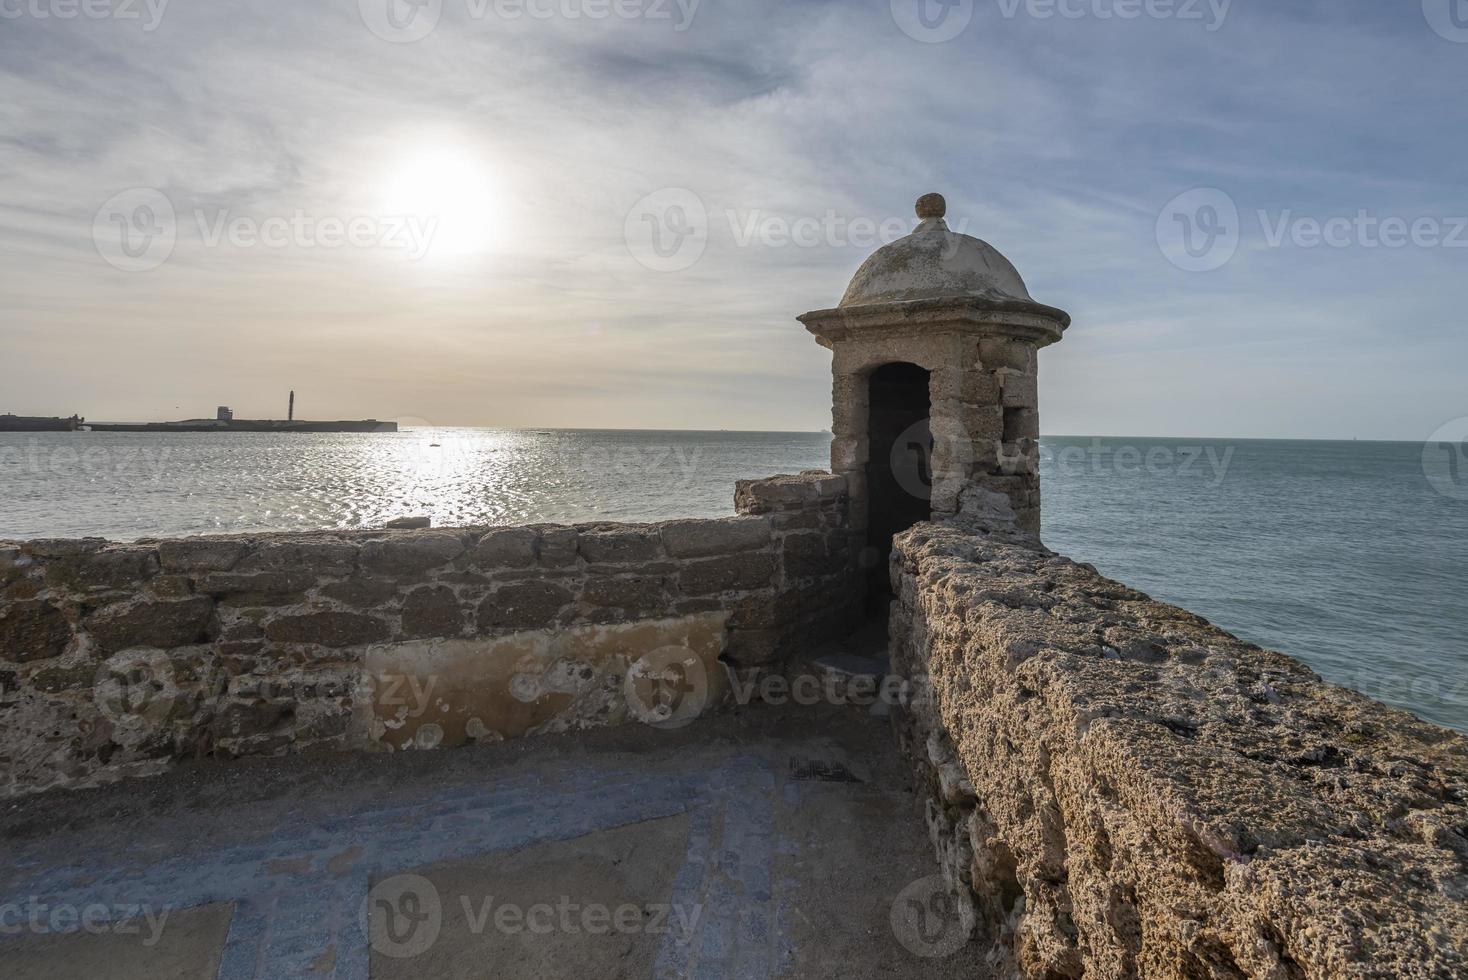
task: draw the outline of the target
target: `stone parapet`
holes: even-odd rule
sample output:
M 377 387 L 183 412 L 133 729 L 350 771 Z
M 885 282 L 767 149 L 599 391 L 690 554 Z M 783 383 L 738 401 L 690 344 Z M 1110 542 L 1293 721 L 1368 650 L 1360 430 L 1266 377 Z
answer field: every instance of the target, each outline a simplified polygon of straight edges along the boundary
M 407 748 L 617 722 L 637 713 L 627 702 L 628 671 L 649 653 L 687 646 L 716 694 L 724 667 L 777 670 L 795 650 L 847 625 L 853 604 L 844 481 L 824 473 L 739 483 L 739 517 L 662 523 L 264 534 L 117 543 L 97 539 L 0 542 L 0 796 L 155 772 L 178 759 L 295 751 L 310 747 Z
M 947 524 L 922 524 L 897 537 L 891 564 L 896 589 L 890 633 L 895 667 L 919 694 L 898 716 L 899 731 L 927 798 L 929 824 L 941 861 L 988 953 L 989 975 L 1036 977 L 1446 978 L 1468 975 L 1468 739 L 1330 684 L 1290 657 L 1248 644 L 1193 615 L 1099 576 L 1093 569 L 1052 553 L 1017 531 L 976 532 Z

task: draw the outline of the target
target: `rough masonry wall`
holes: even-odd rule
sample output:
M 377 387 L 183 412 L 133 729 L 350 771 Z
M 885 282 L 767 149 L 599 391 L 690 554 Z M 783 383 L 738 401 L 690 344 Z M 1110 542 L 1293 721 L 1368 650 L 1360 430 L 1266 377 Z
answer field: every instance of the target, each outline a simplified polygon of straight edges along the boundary
M 993 976 L 1238 978 L 1468 977 L 1468 740 L 1322 680 L 1296 660 L 1245 643 L 1188 612 L 1163 604 L 1044 549 L 1023 533 L 923 523 L 898 538 L 892 565 L 898 593 L 891 625 L 895 667 L 923 693 L 899 717 L 899 732 L 927 791 L 930 829 L 947 874 L 972 905 Z
M 620 722 L 655 704 L 646 692 L 629 706 L 631 667 L 653 652 L 694 659 L 717 697 L 724 668 L 776 668 L 791 651 L 851 616 L 845 483 L 825 473 L 740 483 L 737 518 L 662 523 L 248 535 L 116 544 L 97 539 L 0 543 L 0 796 L 97 783 L 158 771 L 177 759 L 349 747 L 401 749 Z

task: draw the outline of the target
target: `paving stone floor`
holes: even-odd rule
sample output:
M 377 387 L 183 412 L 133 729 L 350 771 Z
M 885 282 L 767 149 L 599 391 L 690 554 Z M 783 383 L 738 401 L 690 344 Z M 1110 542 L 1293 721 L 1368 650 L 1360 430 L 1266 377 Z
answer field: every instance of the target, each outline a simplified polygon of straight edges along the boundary
M 0 975 L 8 978 L 559 977 L 710 978 L 983 976 L 973 945 L 952 952 L 941 916 L 902 926 L 932 909 L 934 863 L 919 810 L 886 722 L 853 708 L 754 708 L 667 732 L 636 726 L 448 751 L 387 756 L 342 754 L 188 765 L 158 778 L 92 791 L 48 794 L 3 805 L 0 828 L 9 860 L 0 871 Z

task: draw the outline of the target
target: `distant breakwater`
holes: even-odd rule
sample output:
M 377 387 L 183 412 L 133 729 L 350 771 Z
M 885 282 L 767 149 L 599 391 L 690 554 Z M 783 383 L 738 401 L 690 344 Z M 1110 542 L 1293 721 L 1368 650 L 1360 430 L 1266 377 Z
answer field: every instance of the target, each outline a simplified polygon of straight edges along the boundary
M 311 421 L 249 420 L 210 420 L 206 419 L 175 422 L 128 424 L 88 423 L 82 429 L 98 432 L 141 432 L 150 433 L 183 432 L 228 433 L 232 432 L 333 433 L 394 433 L 398 431 L 397 422 L 372 420 Z

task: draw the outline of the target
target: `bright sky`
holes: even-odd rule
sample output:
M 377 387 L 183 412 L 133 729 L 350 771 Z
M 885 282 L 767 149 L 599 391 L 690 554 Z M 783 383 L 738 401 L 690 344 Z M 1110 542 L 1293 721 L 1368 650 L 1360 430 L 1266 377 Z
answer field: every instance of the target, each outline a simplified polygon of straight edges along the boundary
M 829 425 L 829 359 L 793 317 L 837 302 L 855 268 L 879 242 L 911 228 L 913 199 L 929 190 L 948 196 L 950 225 L 991 242 L 1015 262 L 1038 300 L 1071 310 L 1076 325 L 1041 361 L 1043 429 L 1052 434 L 1421 438 L 1468 411 L 1468 175 L 1468 0 L 831 0 L 341 0 L 297 4 L 268 0 L 0 0 L 0 410 L 135 421 L 208 415 L 226 403 L 241 417 L 281 416 L 291 387 L 301 416 L 407 418 L 448 425 L 815 429 Z

